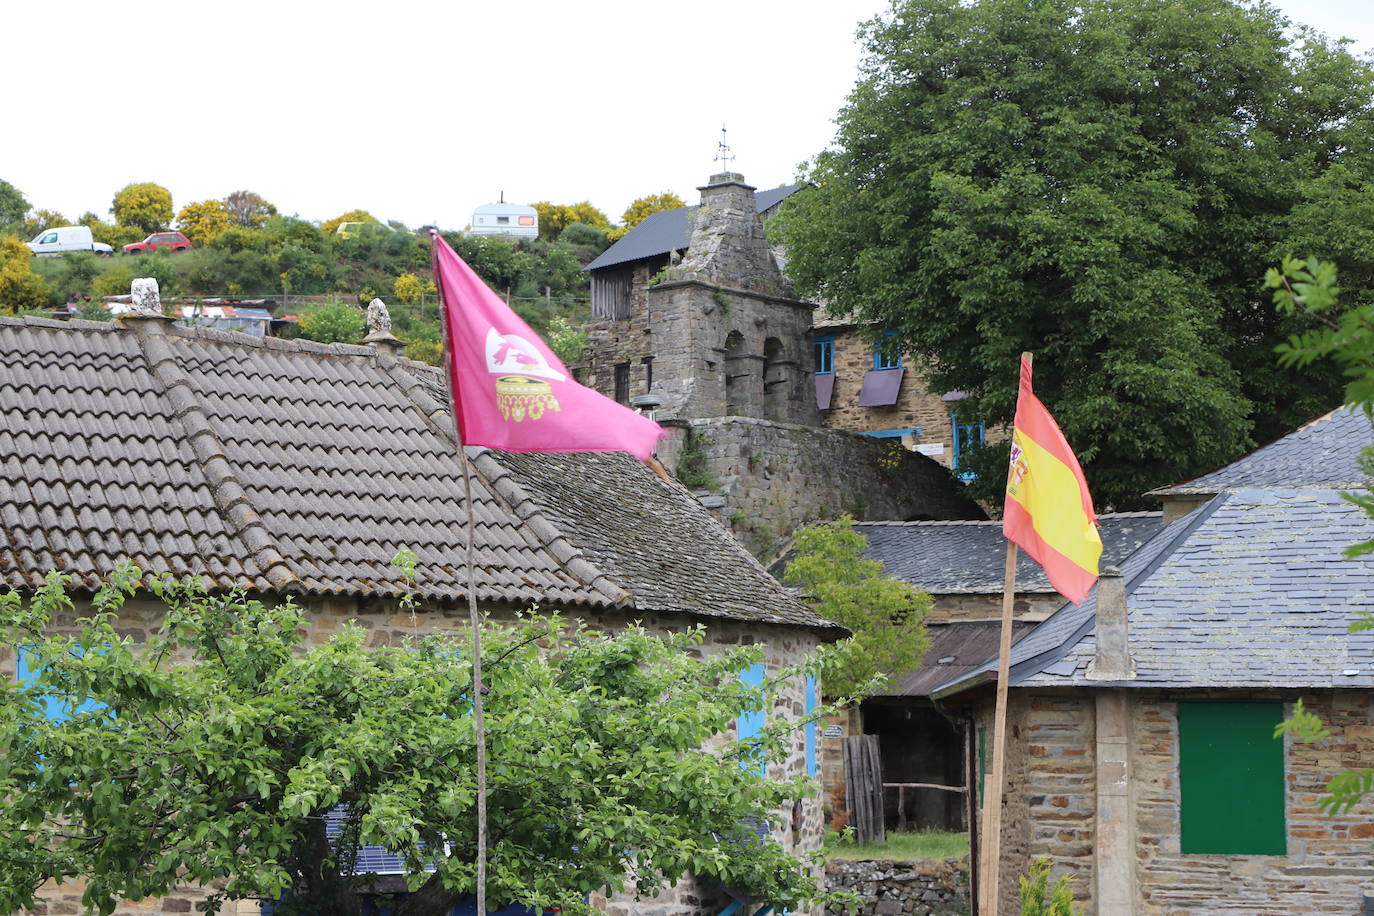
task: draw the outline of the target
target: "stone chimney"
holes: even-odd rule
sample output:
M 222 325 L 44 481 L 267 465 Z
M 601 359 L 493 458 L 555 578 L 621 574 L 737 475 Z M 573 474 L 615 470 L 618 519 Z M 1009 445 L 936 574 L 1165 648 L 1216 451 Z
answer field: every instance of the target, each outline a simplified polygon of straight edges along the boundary
M 670 279 L 695 280 L 771 296 L 792 297 L 792 288 L 779 269 L 773 252 L 766 240 L 755 197 L 755 188 L 745 183 L 744 176 L 735 172 L 722 172 L 711 176 L 707 184 L 698 189 L 701 193 L 701 206 L 696 210 L 689 248 L 682 262 L 669 270 Z
M 1098 583 L 1096 596 L 1095 655 L 1085 674 L 1087 680 L 1120 681 L 1133 679 L 1137 674 L 1130 654 L 1125 580 L 1118 567 L 1110 566 L 1102 570 Z

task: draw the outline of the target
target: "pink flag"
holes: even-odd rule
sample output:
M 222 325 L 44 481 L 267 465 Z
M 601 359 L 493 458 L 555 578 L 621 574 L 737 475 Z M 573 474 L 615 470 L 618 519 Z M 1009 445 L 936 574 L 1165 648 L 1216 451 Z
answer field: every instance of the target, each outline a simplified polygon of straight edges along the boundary
M 665 433 L 655 422 L 574 381 L 565 366 L 539 337 L 469 268 L 438 233 L 433 234 L 433 274 L 442 298 L 448 350 L 448 367 L 456 421 L 462 443 L 515 452 L 626 451 L 642 461 L 650 460 L 655 444 Z

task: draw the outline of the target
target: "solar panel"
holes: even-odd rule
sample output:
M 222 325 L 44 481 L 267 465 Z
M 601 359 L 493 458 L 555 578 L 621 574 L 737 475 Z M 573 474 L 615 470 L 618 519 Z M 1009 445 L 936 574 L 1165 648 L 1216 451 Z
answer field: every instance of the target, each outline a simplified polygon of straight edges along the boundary
M 377 845 L 363 845 L 358 848 L 353 874 L 401 875 L 406 871 L 404 861 L 401 857 Z M 331 842 L 335 840 L 342 834 L 346 811 L 341 807 L 336 807 L 326 814 L 326 833 Z

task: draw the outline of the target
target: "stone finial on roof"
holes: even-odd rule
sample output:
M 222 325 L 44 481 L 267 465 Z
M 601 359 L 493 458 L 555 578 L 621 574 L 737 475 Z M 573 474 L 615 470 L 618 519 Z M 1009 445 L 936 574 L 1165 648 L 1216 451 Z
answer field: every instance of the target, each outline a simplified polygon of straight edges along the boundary
M 165 326 L 174 320 L 163 312 L 160 298 L 158 281 L 154 278 L 135 278 L 131 284 L 130 309 L 115 317 L 118 323 L 140 333 L 151 334 L 165 334 Z
M 131 288 L 131 314 L 138 316 L 161 316 L 163 313 L 160 300 L 159 284 L 156 278 L 137 278 L 132 281 Z
M 403 346 L 402 341 L 392 334 L 392 322 L 386 304 L 379 298 L 374 298 L 370 303 L 367 310 L 367 325 L 369 333 L 364 339 L 364 343 L 370 344 L 380 352 L 395 355 Z

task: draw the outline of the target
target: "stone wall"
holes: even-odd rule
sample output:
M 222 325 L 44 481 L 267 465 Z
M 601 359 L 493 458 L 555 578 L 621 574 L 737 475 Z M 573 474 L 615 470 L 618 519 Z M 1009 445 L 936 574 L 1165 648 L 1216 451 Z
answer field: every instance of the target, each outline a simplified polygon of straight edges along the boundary
M 1287 854 L 1283 855 L 1187 855 L 1181 854 L 1177 708 L 1179 699 L 1280 700 L 1273 692 L 1231 690 L 1167 694 L 1156 691 L 1128 691 L 1129 811 L 1136 916 L 1232 916 L 1236 914 L 1364 914 L 1363 895 L 1374 896 L 1371 846 L 1374 842 L 1374 798 L 1341 816 L 1326 815 L 1318 806 L 1328 781 L 1342 769 L 1374 767 L 1374 696 L 1367 692 L 1328 691 L 1303 694 L 1304 704 L 1322 719 L 1331 737 L 1310 744 L 1285 740 Z M 1077 904 L 1086 916 L 1119 916 L 1096 908 L 1097 822 L 1096 721 L 1094 692 L 1059 695 L 1014 691 L 1009 709 L 1010 751 L 1005 799 L 1000 916 L 1015 916 L 1015 884 L 1033 858 L 1048 857 L 1054 865 L 1052 876 L 1071 875 Z M 978 720 L 991 740 L 991 703 L 978 709 Z
M 631 284 L 632 310 L 630 318 L 625 320 L 595 319 L 587 325 L 588 343 L 582 364 L 574 367 L 574 373 L 581 383 L 611 398 L 615 396 L 615 369 L 617 365 L 627 366 L 629 373 L 629 397 L 650 393 L 650 374 L 662 368 L 653 365 L 654 343 L 651 333 L 651 319 L 647 304 L 647 290 L 651 276 L 667 263 L 666 256 L 637 263 L 633 268 Z
M 966 916 L 970 908 L 968 857 L 944 859 L 928 859 L 909 862 L 884 860 L 831 860 L 826 867 L 827 889 L 851 891 L 862 900 L 857 912 L 834 906 L 826 908 L 826 916 L 903 916 Z
M 758 557 L 772 557 L 781 541 L 802 524 L 847 512 L 862 520 L 893 520 L 982 518 L 982 511 L 963 495 L 963 487 L 938 463 L 883 440 L 838 431 L 737 417 L 665 422 L 669 435 L 660 446 L 659 458 L 670 471 L 678 470 L 685 450 L 698 451 L 709 479 L 706 489 L 724 498 L 719 515 Z
M 394 601 L 341 598 L 303 599 L 308 613 L 307 642 L 317 646 L 338 633 L 348 621 L 354 621 L 368 633 L 371 646 L 396 645 L 412 635 L 438 631 L 463 632 L 469 611 L 462 602 L 422 606 L 414 616 L 401 611 Z M 712 619 L 701 652 L 705 653 L 745 644 L 765 645 L 765 674 L 773 677 L 781 668 L 797 664 L 819 644 L 817 635 L 801 628 Z M 594 904 L 613 916 L 715 916 L 726 898 L 713 883 L 688 879 L 667 888 L 656 898 L 637 901 L 628 895 L 592 895 Z M 822 799 L 818 793 L 804 800 L 798 826 L 794 830 L 792 808 L 779 812 L 774 835 L 788 850 L 802 855 L 820 849 L 824 827 Z M 582 618 L 591 627 L 612 631 L 638 622 L 651 632 L 675 633 L 702 621 L 683 615 L 613 612 L 599 613 L 581 607 L 569 615 Z M 117 625 L 137 646 L 146 645 L 161 622 L 162 605 L 154 600 L 135 598 L 124 605 Z M 187 887 L 166 898 L 124 903 L 116 913 L 161 916 L 191 913 L 194 903 L 207 896 L 203 888 Z M 82 882 L 53 886 L 42 893 L 44 903 L 33 912 L 42 916 L 70 916 L 81 911 Z M 800 719 L 805 710 L 804 682 L 799 678 L 773 696 L 768 719 Z M 794 731 L 784 764 L 770 766 L 769 777 L 787 780 L 805 773 L 805 730 Z M 0 644 L 0 678 L 14 679 L 17 663 L 11 646 Z M 256 901 L 240 901 L 225 909 L 226 916 L 257 916 Z M 494 620 L 510 620 L 514 614 L 511 607 L 494 606 L 487 608 Z M 89 613 L 89 606 L 78 606 L 77 613 L 66 617 L 60 631 L 70 631 L 78 614 Z M 812 910 L 796 910 L 797 916 L 817 916 Z M 728 733 L 717 738 L 720 744 L 733 739 Z
M 927 622 L 938 623 L 957 621 L 974 621 L 1001 620 L 1001 592 L 990 594 L 965 593 L 943 594 L 932 593 L 932 607 L 926 618 Z M 1056 593 L 1037 593 L 1017 592 L 1013 606 L 1013 616 L 1018 621 L 1042 621 L 1064 604 L 1064 599 Z

